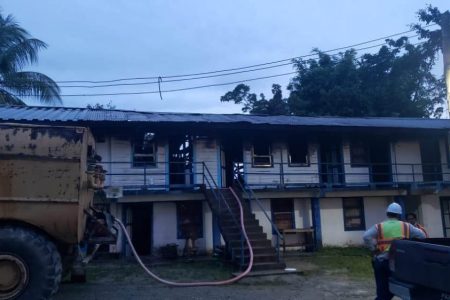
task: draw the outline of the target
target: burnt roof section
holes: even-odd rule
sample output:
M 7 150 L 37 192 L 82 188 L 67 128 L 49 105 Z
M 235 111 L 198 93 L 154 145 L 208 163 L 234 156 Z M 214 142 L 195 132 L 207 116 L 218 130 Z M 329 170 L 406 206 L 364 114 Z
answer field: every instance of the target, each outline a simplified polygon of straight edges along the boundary
M 355 118 L 333 117 L 312 117 L 290 116 L 271 116 L 236 114 L 212 114 L 190 113 L 147 112 L 120 110 L 106 110 L 82 108 L 58 107 L 28 106 L 23 107 L 19 106 L 0 106 L 0 121 L 7 122 L 72 123 L 106 124 L 131 123 L 153 123 L 178 124 L 186 123 L 218 125 L 229 124 L 242 125 L 246 124 L 256 126 L 260 125 L 271 126 L 301 126 L 324 127 L 352 127 L 371 128 L 436 129 L 450 129 L 450 120 L 446 119 L 393 118 Z

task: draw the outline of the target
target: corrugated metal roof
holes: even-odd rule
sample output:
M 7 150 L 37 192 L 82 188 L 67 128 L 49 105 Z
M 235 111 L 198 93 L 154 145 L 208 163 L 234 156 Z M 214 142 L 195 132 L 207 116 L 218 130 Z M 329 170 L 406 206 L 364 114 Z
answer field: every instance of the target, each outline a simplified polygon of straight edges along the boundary
M 242 123 L 256 125 L 312 126 L 335 127 L 372 127 L 395 128 L 438 129 L 450 129 L 450 120 L 446 119 L 426 119 L 404 118 L 355 118 L 333 117 L 311 117 L 289 116 L 269 116 L 234 114 L 210 114 L 188 113 L 146 112 L 119 110 L 103 110 L 83 108 L 55 107 L 27 106 L 28 107 L 10 106 L 0 106 L 0 121 L 13 122 L 95 122 L 110 123 L 124 122 L 128 123 L 132 122 L 169 123 L 194 123 L 219 124 Z

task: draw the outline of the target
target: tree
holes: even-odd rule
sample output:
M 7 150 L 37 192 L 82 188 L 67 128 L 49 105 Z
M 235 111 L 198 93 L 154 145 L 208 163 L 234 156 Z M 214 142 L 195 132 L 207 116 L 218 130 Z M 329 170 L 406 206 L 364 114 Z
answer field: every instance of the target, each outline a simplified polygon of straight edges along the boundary
M 419 23 L 411 27 L 418 32 L 419 36 L 425 42 L 417 44 L 411 44 L 406 36 L 395 40 L 386 40 L 386 45 L 382 46 L 377 53 L 358 55 L 354 49 L 335 55 L 331 55 L 324 53 L 317 49 L 313 50 L 319 58 L 306 60 L 298 59 L 292 60 L 297 73 L 290 81 L 288 87 L 289 95 L 287 99 L 280 99 L 281 89 L 277 92 L 277 96 L 268 101 L 263 98 L 257 99 L 255 94 L 249 94 L 250 87 L 243 85 L 239 85 L 240 89 L 228 92 L 220 101 L 233 101 L 238 104 L 244 103 L 243 111 L 252 113 L 259 112 L 261 107 L 269 107 L 268 102 L 275 103 L 285 103 L 283 114 L 288 114 L 310 116 L 322 116 L 326 115 L 356 117 L 370 116 L 383 117 L 439 117 L 443 111 L 442 104 L 445 98 L 445 85 L 442 78 L 437 78 L 431 73 L 442 44 L 440 30 L 430 30 Z M 418 16 L 421 23 L 429 24 L 435 22 L 439 24 L 440 13 L 438 9 L 429 6 L 425 9 L 418 12 Z M 267 109 L 263 111 L 268 114 L 279 114 L 277 109 Z
M 112 110 L 116 109 L 116 106 L 112 104 L 112 101 L 109 101 L 108 103 L 104 105 L 104 104 L 97 103 L 93 105 L 89 104 L 85 107 L 89 109 L 104 110 Z
M 18 25 L 11 15 L 4 17 L 0 12 L 0 104 L 25 105 L 22 97 L 35 97 L 45 104 L 61 103 L 60 90 L 58 86 L 52 79 L 41 73 L 21 70 L 26 66 L 37 62 L 38 58 L 38 51 L 47 47 L 45 43 L 37 39 L 31 37 L 27 31 Z

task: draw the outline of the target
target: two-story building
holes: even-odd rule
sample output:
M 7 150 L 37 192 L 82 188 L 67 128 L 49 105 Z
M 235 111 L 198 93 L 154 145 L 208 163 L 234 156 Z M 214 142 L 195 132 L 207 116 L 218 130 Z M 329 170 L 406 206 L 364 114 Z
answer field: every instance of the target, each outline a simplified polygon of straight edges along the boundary
M 125 222 L 140 254 L 149 254 L 159 247 L 172 243 L 184 246 L 187 223 L 195 233 L 196 245 L 203 251 L 210 251 L 223 242 L 218 216 L 208 201 L 205 189 L 218 189 L 232 186 L 237 180 L 245 185 L 241 196 L 248 204 L 267 238 L 275 244 L 273 222 L 278 229 L 300 228 L 313 229 L 318 244 L 339 246 L 361 244 L 364 230 L 385 218 L 385 208 L 392 200 L 400 203 L 406 212 L 415 212 L 431 237 L 450 236 L 450 178 L 449 139 L 450 121 L 442 119 L 370 118 L 309 117 L 289 116 L 266 116 L 235 114 L 203 114 L 146 112 L 115 110 L 99 110 L 80 108 L 33 107 L 2 106 L 0 110 L 0 121 L 42 124 L 89 126 L 95 135 L 97 152 L 102 158 L 102 164 L 106 172 L 106 194 L 111 200 L 111 212 Z M 123 252 L 126 248 L 121 237 L 112 251 Z

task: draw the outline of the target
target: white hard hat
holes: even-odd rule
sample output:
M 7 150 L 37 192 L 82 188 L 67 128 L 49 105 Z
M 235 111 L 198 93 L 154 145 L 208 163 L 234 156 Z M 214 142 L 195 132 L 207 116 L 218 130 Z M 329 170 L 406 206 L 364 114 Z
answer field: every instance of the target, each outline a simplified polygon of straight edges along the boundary
M 386 211 L 387 213 L 391 213 L 399 215 L 403 214 L 402 213 L 402 208 L 399 204 L 394 202 L 395 203 L 392 203 L 388 206 Z

